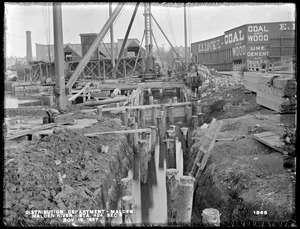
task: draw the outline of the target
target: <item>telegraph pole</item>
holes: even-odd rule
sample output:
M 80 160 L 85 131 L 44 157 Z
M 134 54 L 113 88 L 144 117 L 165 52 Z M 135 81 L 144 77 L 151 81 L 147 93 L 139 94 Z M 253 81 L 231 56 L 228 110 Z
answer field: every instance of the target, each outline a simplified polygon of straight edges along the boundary
M 186 23 L 187 25 L 186 20 L 186 3 L 184 3 L 184 26 L 185 42 L 185 66 L 187 71 L 188 67 L 187 56 L 188 55 L 187 52 L 187 27 Z
M 56 81 L 54 93 L 55 93 L 57 104 L 57 108 L 60 110 L 66 110 L 66 97 L 65 86 L 64 65 L 64 60 L 63 41 L 62 18 L 61 3 L 53 3 L 53 14 L 54 36 L 54 47 L 55 65 L 55 69 Z

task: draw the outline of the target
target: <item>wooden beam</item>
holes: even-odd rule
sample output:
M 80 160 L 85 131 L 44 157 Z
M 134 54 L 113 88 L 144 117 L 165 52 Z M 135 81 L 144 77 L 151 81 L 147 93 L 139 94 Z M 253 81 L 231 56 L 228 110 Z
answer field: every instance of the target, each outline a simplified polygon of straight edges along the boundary
M 10 140 L 26 135 L 31 134 L 35 132 L 43 130 L 52 128 L 58 125 L 55 123 L 51 123 L 49 124 L 42 125 L 40 126 L 34 127 L 28 130 L 24 130 L 16 132 L 11 136 L 7 136 L 6 139 L 6 141 Z
M 119 3 L 116 7 L 111 16 L 107 21 L 96 38 L 84 57 L 81 59 L 75 71 L 69 80 L 66 86 L 68 88 L 72 88 L 73 85 L 78 78 L 80 74 L 84 69 L 86 65 L 89 61 L 91 57 L 101 41 L 104 37 L 108 30 L 115 20 L 121 11 L 125 4 L 126 3 Z
M 120 102 L 128 100 L 129 99 L 125 96 L 120 96 L 118 97 L 112 98 L 96 101 L 92 101 L 84 103 L 83 105 L 88 106 L 95 106 L 107 104 Z M 125 106 L 124 106 L 126 108 L 130 108 Z M 103 108 L 103 111 L 105 111 L 104 109 L 106 108 Z M 94 110 L 96 110 L 95 108 Z
M 145 109 L 149 109 L 154 107 L 159 108 L 162 106 L 160 105 L 165 105 L 167 107 L 176 107 L 183 106 L 191 104 L 191 102 L 181 102 L 183 103 L 167 104 L 158 104 L 148 105 L 130 106 L 115 107 L 111 108 L 103 108 L 102 110 L 103 112 L 114 111 L 122 111 L 128 108 L 129 109 L 139 109 L 143 108 Z M 90 112 L 96 111 L 96 109 L 90 109 Z M 101 101 L 96 101 L 99 102 Z
M 151 132 L 151 129 L 149 128 L 146 128 L 142 129 L 133 129 L 127 130 L 113 131 L 103 132 L 91 133 L 87 133 L 83 135 L 89 137 L 94 137 L 99 135 L 112 134 L 125 134 L 136 133 Z
M 69 99 L 68 97 L 68 101 L 73 101 L 74 100 L 83 92 L 92 84 L 92 82 L 88 82 L 85 86 L 74 95 L 72 95 Z

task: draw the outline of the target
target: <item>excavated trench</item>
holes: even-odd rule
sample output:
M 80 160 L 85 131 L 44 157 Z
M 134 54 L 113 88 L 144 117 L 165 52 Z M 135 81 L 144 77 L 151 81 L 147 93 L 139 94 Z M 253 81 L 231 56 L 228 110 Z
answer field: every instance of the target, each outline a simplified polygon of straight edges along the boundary
M 82 134 L 98 130 L 105 131 L 121 129 L 121 122 L 107 117 L 105 113 L 103 118 L 97 118 L 98 124 L 81 132 L 66 130 L 59 131 L 47 137 L 36 143 L 32 143 L 20 150 L 6 149 L 5 158 L 6 163 L 10 161 L 5 167 L 4 186 L 5 191 L 4 222 L 8 225 L 14 226 L 35 225 L 66 225 L 61 218 L 46 218 L 34 219 L 25 211 L 30 210 L 72 210 L 119 209 L 119 201 L 123 193 L 121 185 L 121 179 L 126 177 L 131 173 L 133 164 L 133 138 L 129 135 L 108 135 L 91 138 L 86 137 Z M 201 213 L 206 208 L 217 208 L 221 214 L 221 224 L 258 221 L 271 223 L 277 221 L 288 222 L 293 213 L 293 207 L 290 199 L 293 195 L 289 175 L 282 168 L 282 161 L 279 154 L 272 152 L 272 157 L 269 149 L 253 140 L 247 133 L 257 121 L 252 118 L 226 122 L 221 129 L 221 136 L 234 136 L 245 133 L 247 137 L 238 141 L 224 144 L 216 143 L 211 157 L 197 184 L 193 199 L 192 224 L 198 225 L 202 223 Z M 166 202 L 165 189 L 165 171 L 160 169 L 158 165 L 159 157 L 154 153 L 149 165 L 149 183 L 145 186 L 133 185 L 133 195 L 140 197 L 138 203 L 139 217 L 146 223 L 166 223 Z M 194 162 L 199 146 L 198 140 L 192 140 L 199 130 L 189 132 L 187 141 L 180 137 L 182 144 L 184 163 L 184 176 L 189 173 Z M 220 100 L 215 102 L 214 107 L 203 107 L 204 122 L 209 123 L 214 116 L 223 112 L 223 108 L 226 103 Z M 84 221 L 82 225 L 97 225 L 114 222 L 121 224 L 121 220 L 104 217 L 97 222 Z M 175 90 L 165 94 L 164 99 L 158 103 L 166 103 L 172 97 L 177 95 Z M 187 126 L 185 120 L 175 120 L 177 127 Z M 253 211 L 267 211 L 268 215 L 254 215 Z M 159 93 L 154 91 L 151 95 L 159 101 Z M 103 146 L 109 146 L 108 153 L 103 152 Z M 274 186 L 285 187 L 275 191 Z M 63 178 L 63 184 L 59 182 L 60 174 Z M 254 165 L 253 158 L 259 158 Z M 269 162 L 266 170 L 266 165 L 263 160 Z M 263 119 L 260 124 L 264 128 Z M 248 121 L 248 125 L 243 124 Z

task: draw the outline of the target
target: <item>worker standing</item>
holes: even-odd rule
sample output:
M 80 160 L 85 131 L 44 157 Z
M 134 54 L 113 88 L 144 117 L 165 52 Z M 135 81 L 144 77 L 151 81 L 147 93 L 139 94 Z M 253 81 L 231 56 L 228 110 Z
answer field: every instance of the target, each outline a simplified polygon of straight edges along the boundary
M 171 77 L 172 70 L 169 68 L 168 71 L 168 76 Z

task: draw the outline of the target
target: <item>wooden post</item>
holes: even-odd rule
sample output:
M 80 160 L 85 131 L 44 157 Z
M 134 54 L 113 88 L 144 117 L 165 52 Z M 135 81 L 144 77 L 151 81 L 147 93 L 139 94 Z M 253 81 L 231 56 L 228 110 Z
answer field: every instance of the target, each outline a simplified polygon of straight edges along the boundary
M 165 152 L 165 142 L 163 141 L 164 139 L 165 127 L 161 116 L 158 116 L 157 119 L 158 128 L 159 140 L 159 167 L 160 169 L 164 168 Z
M 168 223 L 176 223 L 177 208 L 176 203 L 178 196 L 178 189 L 179 179 L 178 172 L 180 172 L 176 169 L 167 169 L 166 172 L 166 181 L 167 199 L 167 203 L 168 219 Z
M 137 219 L 136 214 L 137 207 L 135 203 L 134 198 L 131 196 L 125 196 L 123 197 L 122 198 L 122 210 L 127 210 L 131 212 L 129 213 L 125 213 L 125 219 L 124 224 L 125 222 L 126 226 L 132 225 L 137 223 Z
M 122 195 L 123 196 L 131 196 L 132 194 L 132 177 L 128 176 L 129 177 L 123 178 L 121 179 Z
M 190 103 L 192 103 L 192 115 L 195 115 L 197 112 L 197 101 L 194 100 Z
M 157 107 L 152 107 L 152 115 L 153 125 L 156 126 L 157 124 L 157 115 L 158 111 Z
M 181 128 L 180 128 L 184 137 L 185 142 L 187 140 L 187 136 L 188 128 L 187 127 L 183 127 Z
M 169 124 L 173 124 L 174 122 L 174 107 L 169 107 L 168 110 L 168 114 Z
M 105 82 L 106 76 L 106 71 L 105 60 L 103 56 L 102 60 L 103 58 L 103 76 Z
M 190 223 L 191 221 L 192 208 L 193 204 L 194 182 L 194 178 L 189 176 L 182 176 L 181 178 L 180 176 L 180 181 L 178 187 L 177 209 L 177 218 L 176 222 L 179 223 Z
M 180 101 L 181 97 L 181 88 L 178 88 L 177 86 L 176 90 L 176 94 L 177 98 L 179 98 Z
M 154 104 L 153 97 L 154 96 L 149 96 L 149 104 L 152 105 Z
M 201 126 L 202 126 L 204 121 L 203 118 L 203 113 L 197 113 L 198 119 L 198 125 Z
M 166 105 L 162 104 L 160 108 L 160 114 L 162 118 L 162 121 L 165 128 L 166 126 L 167 116 L 167 112 Z
M 90 88 L 91 87 L 87 88 L 87 95 L 89 101 L 91 99 L 91 95 Z
M 54 106 L 54 102 L 53 97 L 55 97 L 51 94 L 53 93 L 50 93 L 49 100 L 49 104 L 50 106 Z
M 175 95 L 172 99 L 172 103 L 177 103 L 177 97 Z
M 98 106 L 97 109 L 97 114 L 99 118 L 102 118 L 102 106 Z
M 166 142 L 167 148 L 167 153 L 166 157 L 167 169 L 172 168 L 176 168 L 176 161 L 175 148 L 176 150 L 175 145 L 175 140 L 173 139 L 167 139 L 163 141 Z
M 159 91 L 160 99 L 160 103 L 162 103 L 163 99 L 163 89 L 162 87 Z
M 192 107 L 188 105 L 185 105 L 186 120 L 186 121 L 189 127 L 191 125 L 191 121 L 192 111 Z
M 143 105 L 143 90 L 139 95 L 139 105 Z
M 194 115 L 192 117 L 192 125 L 193 129 L 196 129 L 198 126 L 198 116 Z
M 148 154 L 147 150 L 148 146 L 147 145 L 147 141 L 145 140 L 140 140 L 139 143 L 140 162 L 140 180 L 142 184 L 146 184 L 147 183 L 148 173 Z
M 140 124 L 141 128 L 145 128 L 146 126 L 145 113 L 145 109 L 144 108 L 140 108 Z
M 198 103 L 197 108 L 197 113 L 202 113 L 202 109 L 200 105 Z
M 154 150 L 157 143 L 157 130 L 156 126 L 150 126 L 151 130 L 150 141 L 150 147 L 151 145 L 150 150 L 150 151 Z
M 98 75 L 100 79 L 101 74 L 101 70 L 100 67 L 101 69 L 101 65 L 100 62 L 101 64 L 101 59 L 99 59 L 98 64 Z M 103 79 L 104 81 L 104 78 Z
M 133 136 L 133 149 L 134 153 L 133 158 L 133 180 L 139 180 L 140 168 L 140 163 L 139 146 L 138 142 L 139 140 L 138 133 L 134 133 Z M 135 121 L 132 125 L 132 129 L 138 129 L 138 125 Z

